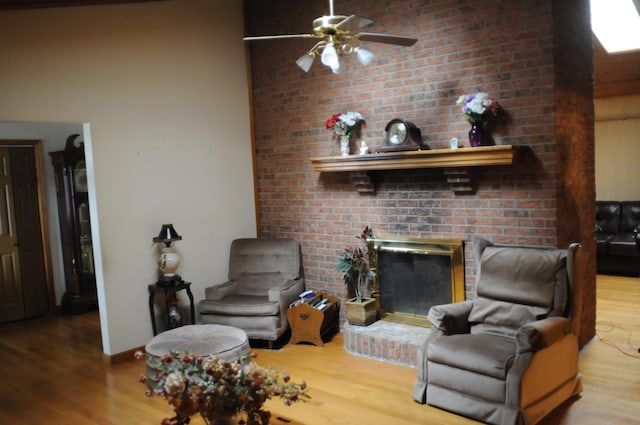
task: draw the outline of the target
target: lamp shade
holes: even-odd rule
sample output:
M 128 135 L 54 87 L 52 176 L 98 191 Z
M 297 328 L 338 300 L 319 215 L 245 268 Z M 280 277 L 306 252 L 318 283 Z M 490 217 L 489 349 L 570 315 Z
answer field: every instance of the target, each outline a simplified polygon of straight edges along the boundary
M 157 243 L 160 242 L 167 244 L 172 242 L 181 240 L 182 238 L 177 232 L 174 228 L 172 224 L 163 224 L 160 232 L 158 236 L 153 238 L 153 242 Z
M 367 50 L 358 47 L 358 48 L 355 49 L 356 55 L 358 59 L 363 66 L 368 66 L 372 61 L 374 57 L 373 53 Z
M 297 65 L 305 72 L 308 72 L 312 65 L 314 61 L 314 57 L 311 53 L 307 53 L 302 56 L 296 61 Z
M 325 65 L 332 69 L 332 73 L 338 73 L 340 68 L 340 62 L 339 64 L 338 54 L 333 44 L 329 43 L 324 49 L 321 55 L 321 62 Z

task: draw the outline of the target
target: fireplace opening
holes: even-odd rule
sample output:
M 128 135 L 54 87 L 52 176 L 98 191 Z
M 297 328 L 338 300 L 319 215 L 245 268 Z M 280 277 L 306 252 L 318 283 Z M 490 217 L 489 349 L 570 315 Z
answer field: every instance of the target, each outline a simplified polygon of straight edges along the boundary
M 381 319 L 395 322 L 428 327 L 427 314 L 431 306 L 465 300 L 463 240 L 375 238 L 369 240 L 371 269 L 377 274 L 372 283 L 372 295 L 375 299 L 379 314 Z

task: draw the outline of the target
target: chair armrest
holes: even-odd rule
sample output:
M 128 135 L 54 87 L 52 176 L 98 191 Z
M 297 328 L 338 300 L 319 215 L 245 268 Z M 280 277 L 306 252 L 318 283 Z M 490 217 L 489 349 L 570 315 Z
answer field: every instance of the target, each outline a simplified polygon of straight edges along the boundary
M 268 293 L 268 297 L 269 301 L 285 301 L 287 305 L 296 298 L 297 298 L 304 288 L 300 289 L 299 285 L 303 281 L 301 278 L 287 280 L 280 284 L 276 286 L 269 288 Z
M 282 327 L 287 327 L 288 326 L 287 310 L 290 304 L 299 297 L 299 294 L 303 292 L 305 287 L 304 282 L 304 278 L 300 277 L 300 278 L 288 280 L 282 284 L 269 289 L 268 294 L 268 299 L 271 301 L 275 301 L 279 303 L 280 318 Z
M 556 317 L 551 317 L 537 321 L 531 322 L 521 327 L 516 334 L 517 353 L 531 352 L 535 352 L 551 346 L 558 341 L 571 332 L 571 325 L 569 319 L 561 316 Z
M 469 327 L 468 318 L 473 304 L 471 300 L 468 300 L 463 302 L 444 304 L 431 307 L 428 313 L 428 320 L 431 322 L 432 326 L 440 331 L 444 334 L 452 334 L 469 333 Z
M 232 294 L 236 293 L 237 289 L 237 281 L 228 281 L 221 284 L 214 285 L 209 287 L 205 288 L 205 299 L 210 300 L 220 300 Z

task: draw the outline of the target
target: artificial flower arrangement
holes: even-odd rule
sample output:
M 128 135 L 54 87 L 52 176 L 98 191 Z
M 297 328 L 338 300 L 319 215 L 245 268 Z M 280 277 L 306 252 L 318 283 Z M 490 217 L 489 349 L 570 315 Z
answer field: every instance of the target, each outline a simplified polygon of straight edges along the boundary
M 271 413 L 263 409 L 264 401 L 279 396 L 287 406 L 311 397 L 306 392 L 307 387 L 304 381 L 299 384 L 291 382 L 287 374 L 280 374 L 273 370 L 259 366 L 248 358 L 256 355 L 244 356 L 235 361 L 225 361 L 216 356 L 195 356 L 191 354 L 173 352 L 162 357 L 156 372 L 157 383 L 154 390 L 147 389 L 146 395 L 161 395 L 173 406 L 175 413 L 174 418 L 164 418 L 160 425 L 184 425 L 189 423 L 191 416 L 199 414 L 207 425 L 212 424 L 217 419 L 237 417 L 239 425 L 268 425 Z M 142 351 L 137 351 L 134 356 L 139 359 L 146 357 Z M 144 383 L 149 378 L 145 375 L 140 375 L 140 381 Z
M 466 116 L 467 121 L 472 124 L 480 124 L 484 126 L 496 118 L 500 109 L 499 103 L 493 99 L 486 93 L 479 92 L 473 95 L 461 95 L 455 104 L 462 105 L 462 111 Z
M 342 136 L 350 137 L 353 131 L 358 125 L 360 123 L 364 122 L 363 116 L 359 113 L 355 111 L 349 111 L 342 114 L 335 114 L 331 116 L 331 118 L 326 121 L 326 129 L 332 131 L 335 136 L 339 138 Z
M 373 239 L 373 230 L 366 225 L 361 234 L 356 236 L 362 243 L 363 247 L 346 247 L 343 253 L 335 267 L 338 271 L 342 272 L 345 285 L 353 287 L 356 302 L 361 303 L 363 300 L 370 281 L 376 274 L 370 269 L 369 262 L 369 239 Z

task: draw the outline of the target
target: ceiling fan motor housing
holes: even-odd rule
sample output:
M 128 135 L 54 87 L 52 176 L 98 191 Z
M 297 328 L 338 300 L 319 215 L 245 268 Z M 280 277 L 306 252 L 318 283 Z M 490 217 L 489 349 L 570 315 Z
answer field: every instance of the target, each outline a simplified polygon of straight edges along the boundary
M 340 15 L 336 15 L 334 16 L 324 16 L 316 18 L 313 22 L 313 28 L 315 33 L 319 35 L 334 35 L 339 31 L 336 29 L 336 25 L 348 17 Z

